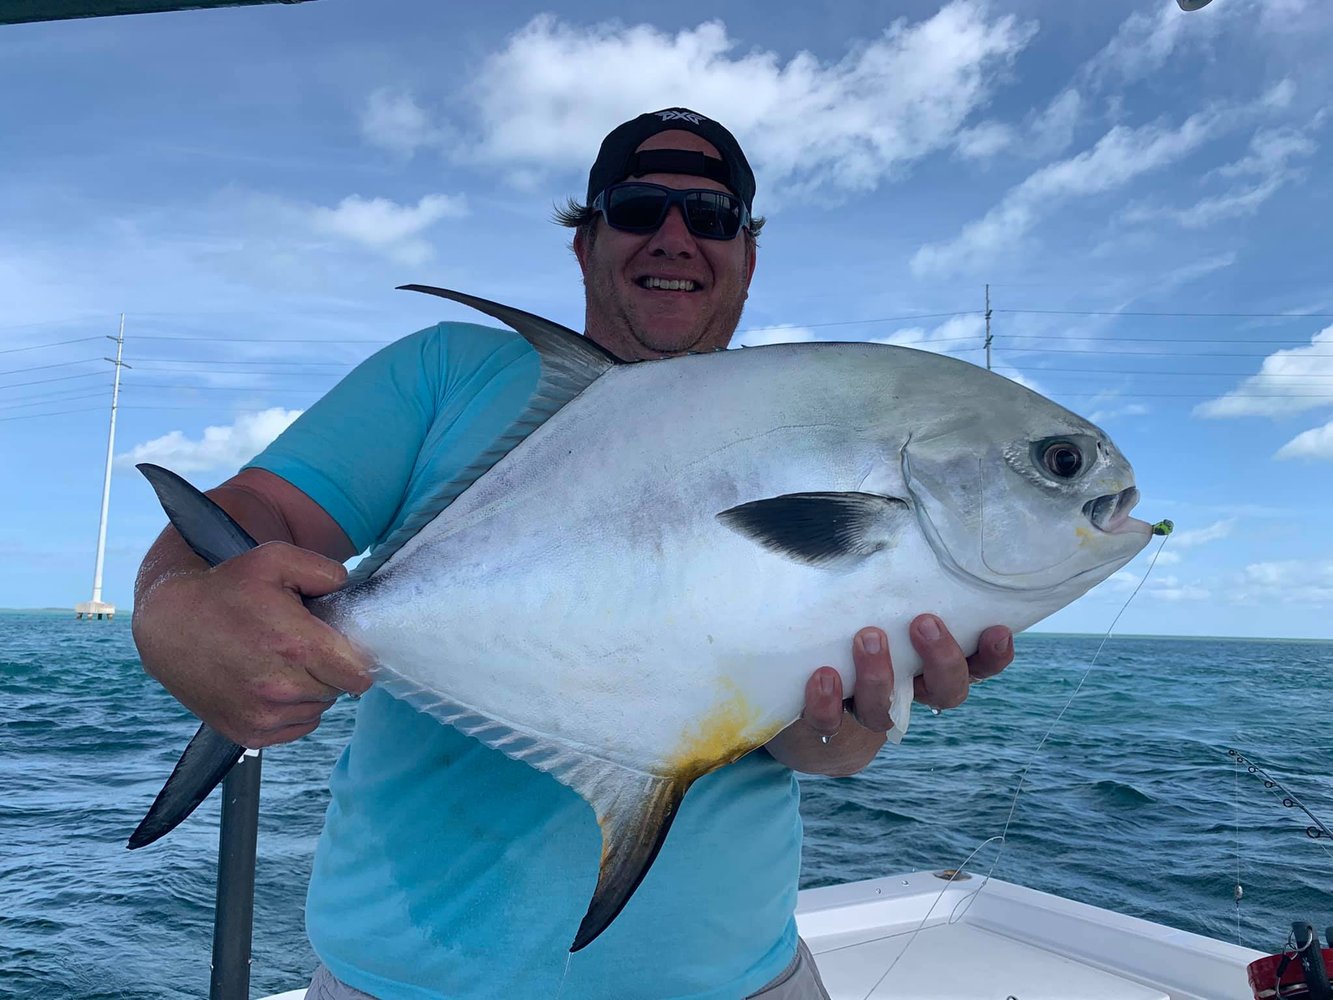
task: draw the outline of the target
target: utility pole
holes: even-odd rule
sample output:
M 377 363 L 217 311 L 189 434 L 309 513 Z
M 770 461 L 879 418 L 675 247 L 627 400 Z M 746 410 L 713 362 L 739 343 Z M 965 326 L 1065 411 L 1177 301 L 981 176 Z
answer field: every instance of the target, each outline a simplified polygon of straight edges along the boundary
M 116 358 L 105 358 L 114 365 L 114 375 L 109 430 L 94 577 L 92 599 L 75 605 L 76 619 L 112 619 L 115 613 L 115 605 L 102 601 L 102 590 L 105 546 L 116 422 L 121 369 L 129 366 L 122 362 L 124 334 L 124 314 L 120 315 L 119 337 L 106 337 L 117 344 Z
M 989 289 L 988 282 L 985 286 L 985 338 L 986 366 L 987 370 L 991 370 L 991 347 L 992 343 L 991 324 L 991 319 L 992 311 L 990 306 Z

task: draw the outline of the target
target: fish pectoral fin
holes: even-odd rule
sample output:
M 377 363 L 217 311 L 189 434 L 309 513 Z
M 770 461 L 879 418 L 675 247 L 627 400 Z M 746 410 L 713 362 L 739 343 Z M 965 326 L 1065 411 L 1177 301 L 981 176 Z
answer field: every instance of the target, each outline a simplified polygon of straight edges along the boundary
M 859 560 L 893 546 L 898 536 L 911 521 L 911 505 L 900 498 L 857 492 L 821 492 L 788 494 L 746 503 L 719 513 L 717 517 L 726 527 L 789 559 L 815 566 L 827 566 Z
M 168 833 L 188 817 L 226 775 L 244 753 L 244 748 L 234 743 L 206 725 L 201 725 L 184 752 L 144 818 L 132 834 L 127 845 L 129 849 L 136 849 L 152 843 Z
M 643 880 L 664 842 L 689 783 L 683 779 L 643 774 L 613 767 L 619 774 L 609 776 L 594 787 L 579 790 L 596 810 L 603 837 L 602 858 L 596 888 L 570 950 L 576 953 L 597 938 L 621 911 Z

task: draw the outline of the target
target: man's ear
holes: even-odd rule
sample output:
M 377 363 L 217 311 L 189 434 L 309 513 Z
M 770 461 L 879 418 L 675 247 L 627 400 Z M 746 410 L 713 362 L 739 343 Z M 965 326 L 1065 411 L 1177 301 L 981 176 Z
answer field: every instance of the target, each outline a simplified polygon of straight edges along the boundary
M 586 276 L 589 255 L 591 246 L 590 225 L 580 225 L 575 231 L 572 243 L 572 247 L 581 269 Z
M 747 268 L 746 281 L 746 287 L 747 291 L 753 276 L 757 262 L 757 242 L 747 232 L 744 237 L 746 241 L 746 264 Z

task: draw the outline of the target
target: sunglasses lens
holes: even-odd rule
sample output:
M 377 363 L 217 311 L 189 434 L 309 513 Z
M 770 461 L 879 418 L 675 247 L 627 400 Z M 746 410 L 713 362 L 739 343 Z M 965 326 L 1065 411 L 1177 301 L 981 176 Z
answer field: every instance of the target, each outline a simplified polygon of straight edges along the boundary
M 633 232 L 652 232 L 661 225 L 669 206 L 680 204 L 688 229 L 697 236 L 714 239 L 728 240 L 736 236 L 742 225 L 743 210 L 740 201 L 729 193 L 700 190 L 679 191 L 654 185 L 629 183 L 610 188 L 603 197 L 603 206 L 607 222 L 616 229 Z
M 697 235 L 719 239 L 729 239 L 735 236 L 740 227 L 740 203 L 730 195 L 722 192 L 693 191 L 686 196 L 684 208 L 688 228 Z
M 646 186 L 626 185 L 608 191 L 606 210 L 607 221 L 616 228 L 631 231 L 651 231 L 658 227 L 666 206 L 667 196 L 663 190 Z

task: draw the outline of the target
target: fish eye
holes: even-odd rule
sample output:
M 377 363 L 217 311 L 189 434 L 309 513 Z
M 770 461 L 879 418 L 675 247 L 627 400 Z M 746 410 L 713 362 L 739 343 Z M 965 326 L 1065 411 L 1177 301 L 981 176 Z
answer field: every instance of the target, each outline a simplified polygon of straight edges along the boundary
M 1045 446 L 1041 456 L 1042 463 L 1046 470 L 1058 478 L 1070 479 L 1078 475 L 1084 465 L 1082 453 L 1076 445 L 1067 441 L 1056 441 Z

